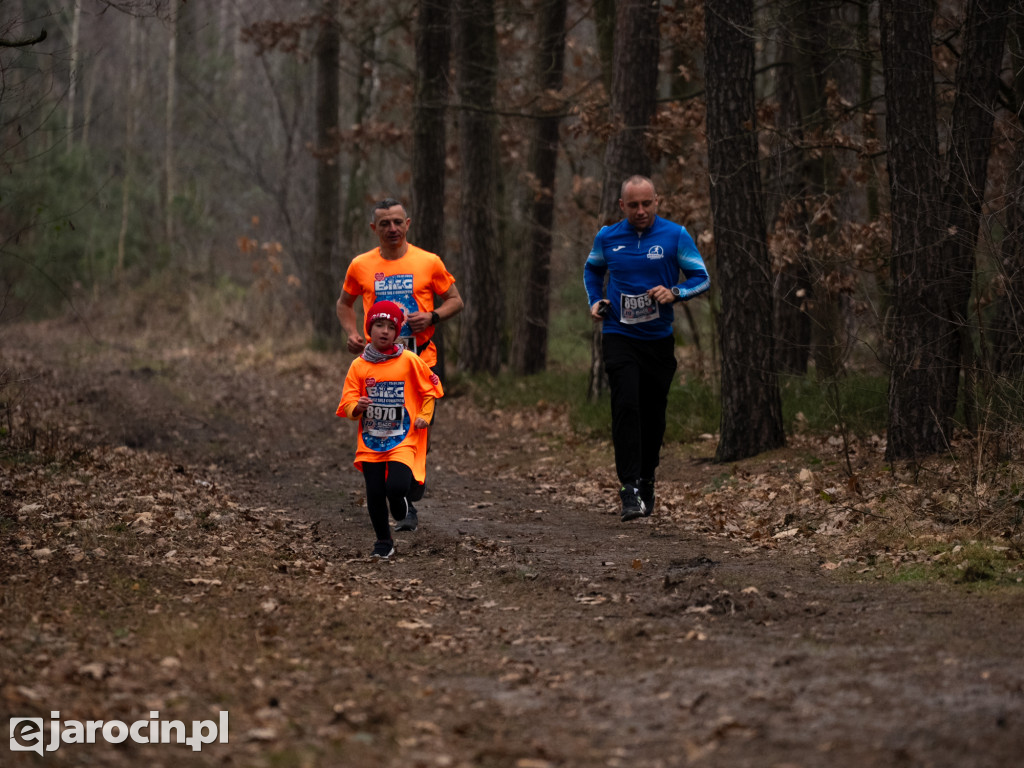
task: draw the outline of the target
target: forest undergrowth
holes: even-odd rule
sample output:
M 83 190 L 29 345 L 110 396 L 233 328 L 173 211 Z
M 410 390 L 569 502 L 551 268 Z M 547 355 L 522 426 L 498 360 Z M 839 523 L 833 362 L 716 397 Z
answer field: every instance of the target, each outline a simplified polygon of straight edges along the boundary
M 441 656 L 447 665 L 498 664 L 503 685 L 537 683 L 538 662 L 516 662 L 506 624 L 466 624 L 505 605 L 510 617 L 535 628 L 553 619 L 537 590 L 567 593 L 576 610 L 613 610 L 634 602 L 673 600 L 690 568 L 711 569 L 714 559 L 669 554 L 689 542 L 709 542 L 740 557 L 783 556 L 842 584 L 942 583 L 952 590 L 1018 591 L 1024 581 L 1024 477 L 1005 434 L 998 455 L 966 435 L 947 454 L 893 467 L 884 461 L 884 436 L 844 437 L 795 427 L 783 449 L 739 462 L 714 464 L 715 435 L 665 446 L 656 515 L 633 528 L 617 526 L 610 442 L 598 430 L 574 422 L 571 402 L 510 400 L 490 381 L 461 378 L 439 410 L 435 505 L 445 505 L 413 542 L 399 541 L 399 561 L 390 571 L 367 567 L 368 541 L 361 487 L 346 436 L 333 416 L 347 353 L 311 350 L 287 328 L 258 336 L 199 299 L 172 309 L 149 303 L 95 306 L 86 315 L 0 328 L 3 356 L 0 504 L 0 709 L 9 714 L 49 711 L 57 700 L 67 712 L 129 721 L 149 709 L 193 720 L 230 705 L 234 743 L 257 765 L 379 764 L 454 765 L 546 766 L 599 764 L 553 737 L 522 744 L 494 740 L 478 719 L 498 705 L 482 694 L 473 717 L 459 721 L 459 699 L 409 658 Z M 701 621 L 741 611 L 770 627 L 778 596 L 771 590 L 729 588 L 712 578 L 672 612 Z M 703 643 L 714 628 L 701 622 L 679 634 L 680 642 Z M 106 765 L 130 764 L 144 754 L 136 748 L 105 754 Z M 693 743 L 694 756 L 726 737 L 713 728 Z M 563 574 L 567 562 L 592 547 L 595 559 Z M 412 645 L 380 635 L 380 621 L 390 622 Z M 641 596 L 631 580 L 655 577 L 658 587 Z M 547 552 L 569 536 L 576 543 L 555 558 Z M 545 525 L 556 526 L 535 544 L 528 533 Z M 651 548 L 625 555 L 636 535 Z M 665 602 L 654 602 L 645 615 L 662 616 Z M 637 764 L 675 765 L 669 756 Z M 576 519 L 599 526 L 585 536 Z M 558 674 L 542 684 L 558 688 Z

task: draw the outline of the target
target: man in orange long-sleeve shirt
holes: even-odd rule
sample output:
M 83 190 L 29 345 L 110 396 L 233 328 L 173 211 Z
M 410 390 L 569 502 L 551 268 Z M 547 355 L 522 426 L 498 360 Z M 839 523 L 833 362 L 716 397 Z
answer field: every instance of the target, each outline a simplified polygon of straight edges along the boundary
M 362 353 L 367 340 L 361 335 L 354 304 L 361 296 L 364 314 L 376 301 L 387 300 L 395 302 L 406 312 L 406 320 L 399 332 L 399 339 L 407 349 L 416 353 L 434 370 L 437 365 L 437 351 L 433 341 L 435 326 L 459 313 L 464 305 L 451 274 L 438 256 L 409 243 L 407 235 L 411 222 L 402 203 L 392 198 L 387 198 L 375 204 L 370 225 L 379 238 L 379 246 L 354 258 L 348 268 L 336 308 L 337 316 L 347 336 L 348 350 L 354 354 Z
M 375 204 L 371 212 L 370 226 L 379 238 L 379 246 L 353 258 L 348 268 L 336 306 L 336 312 L 347 339 L 349 352 L 361 354 L 368 340 L 361 334 L 355 310 L 356 301 L 361 297 L 364 317 L 375 302 L 385 300 L 395 302 L 405 313 L 405 321 L 399 331 L 399 342 L 422 359 L 434 373 L 440 377 L 436 345 L 433 339 L 437 325 L 459 313 L 464 305 L 452 275 L 438 256 L 409 243 L 406 238 L 411 222 L 403 205 L 395 198 L 385 198 Z M 423 498 L 424 488 L 421 482 L 414 482 L 410 492 L 410 504 Z

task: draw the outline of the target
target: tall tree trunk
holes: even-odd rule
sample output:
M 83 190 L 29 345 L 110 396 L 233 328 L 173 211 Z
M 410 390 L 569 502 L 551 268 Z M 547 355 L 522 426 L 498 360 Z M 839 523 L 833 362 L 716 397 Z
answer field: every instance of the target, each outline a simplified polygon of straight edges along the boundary
M 81 20 L 81 0 L 75 0 L 73 7 L 73 13 L 69 59 L 69 77 L 67 101 L 68 105 L 66 119 L 66 139 L 68 152 L 74 147 L 76 96 L 80 78 L 80 47 L 79 43 Z
M 164 216 L 163 225 L 165 244 L 168 248 L 173 241 L 174 231 L 174 199 L 176 192 L 175 163 L 175 130 L 177 50 L 177 30 L 178 4 L 171 4 L 166 69 L 166 93 L 164 123 L 165 132 L 164 155 Z
M 720 462 L 735 461 L 785 444 L 780 397 L 774 361 L 771 266 L 766 242 L 757 145 L 754 82 L 753 0 L 705 0 L 707 118 L 711 204 L 715 234 L 717 271 L 722 303 L 719 334 L 722 364 L 722 405 L 721 436 L 715 459 Z
M 841 373 L 844 345 L 841 340 L 843 324 L 842 297 L 836 288 L 844 284 L 843 267 L 837 260 L 831 242 L 837 218 L 834 214 L 821 216 L 818 212 L 833 205 L 836 163 L 832 151 L 826 146 L 833 129 L 828 114 L 826 94 L 830 60 L 828 30 L 834 3 L 830 0 L 801 0 L 794 22 L 797 27 L 796 81 L 804 133 L 811 147 L 804 150 L 803 173 L 805 208 L 809 213 L 808 234 L 810 248 L 805 262 L 811 285 L 811 293 L 807 305 L 811 320 L 811 342 L 816 376 L 823 381 L 833 380 Z
M 948 233 L 943 242 L 943 262 L 949 266 L 943 291 L 948 294 L 954 328 L 946 336 L 948 347 L 946 358 L 953 363 L 947 367 L 942 398 L 944 412 L 952 417 L 956 409 L 961 366 L 965 374 L 964 413 L 968 428 L 973 432 L 978 427 L 972 382 L 976 379 L 975 351 L 970 331 L 973 325 L 969 320 L 969 302 L 974 280 L 975 256 L 991 146 L 991 141 L 1008 18 L 1009 0 L 978 0 L 968 4 L 964 44 L 957 71 L 945 189 Z
M 125 109 L 125 138 L 124 142 L 121 217 L 117 246 L 117 256 L 115 273 L 116 279 L 120 283 L 124 273 L 126 257 L 126 244 L 132 207 L 132 194 L 135 182 L 135 163 L 138 109 L 140 100 L 139 73 L 139 42 L 141 21 L 136 17 L 132 17 L 129 22 L 128 69 L 128 82 L 127 105 Z
M 1013 172 L 1009 174 L 1004 195 L 1006 211 L 1000 257 L 999 292 L 988 335 L 991 358 L 987 367 L 997 374 L 1008 376 L 1024 375 L 1024 118 L 1024 18 L 1017 14 L 1014 19 L 1009 38 L 1013 81 L 1014 112 L 1017 117 L 1014 137 Z
M 1010 174 L 1005 195 L 1006 207 L 1005 229 L 1001 249 L 999 296 L 989 334 L 991 354 L 990 369 L 997 374 L 1014 377 L 1024 374 L 1024 126 L 1018 126 L 1014 156 L 1014 172 Z
M 943 398 L 948 366 L 958 364 L 949 358 L 944 336 L 949 332 L 948 298 L 940 288 L 947 272 L 941 257 L 940 235 L 942 220 L 938 174 L 938 145 L 931 36 L 934 5 L 930 0 L 880 0 L 881 44 L 885 82 L 886 134 L 892 221 L 891 271 L 893 284 L 892 349 L 886 458 L 890 461 L 938 452 L 948 445 L 951 425 Z
M 601 65 L 602 79 L 606 93 L 611 94 L 614 68 L 614 49 L 616 17 L 616 0 L 594 0 L 594 11 L 597 36 L 598 57 Z
M 534 119 L 529 164 L 531 178 L 529 211 L 529 235 L 526 254 L 525 289 L 521 311 L 512 312 L 519 324 L 514 337 L 514 368 L 521 374 L 527 375 L 541 372 L 546 368 L 550 293 L 550 267 L 554 218 L 554 195 L 559 145 L 560 113 L 564 102 L 556 95 L 563 85 L 567 0 L 542 0 L 540 4 L 539 33 L 540 42 L 535 63 L 535 81 L 541 94 L 538 110 L 541 114 Z
M 778 137 L 772 142 L 768 181 L 771 199 L 779 200 L 780 204 L 768 217 L 775 222 L 773 229 L 786 234 L 775 262 L 774 321 L 776 340 L 776 359 L 779 372 L 797 375 L 806 375 L 810 358 L 811 323 L 807 305 L 811 298 L 811 285 L 806 262 L 807 220 L 802 155 L 804 140 L 801 109 L 796 87 L 796 46 L 788 16 L 782 16 L 779 28 L 779 66 L 775 70 L 775 83 L 778 101 L 777 123 Z
M 412 188 L 412 216 L 415 242 L 418 246 L 444 257 L 445 245 L 445 219 L 444 200 L 446 183 L 446 116 L 448 92 L 448 73 L 451 44 L 451 25 L 450 3 L 445 0 L 419 0 L 416 33 L 416 94 L 414 102 Z
M 320 30 L 315 52 L 316 66 L 316 122 L 317 130 L 315 212 L 314 235 L 310 263 L 305 272 L 304 282 L 307 305 L 312 317 L 314 345 L 325 347 L 336 334 L 336 314 L 334 306 L 336 287 L 332 267 L 338 253 L 340 196 L 339 135 L 340 83 L 340 0 L 324 0 Z
M 367 166 L 371 149 L 358 139 L 346 153 L 349 159 L 349 167 L 340 215 L 340 243 L 346 248 L 355 243 L 367 228 L 367 218 L 366 203 L 368 180 Z M 361 64 L 356 74 L 351 118 L 346 117 L 346 122 L 355 125 L 362 125 L 373 108 L 379 76 L 379 52 L 380 36 L 375 24 L 365 26 L 358 47 Z M 345 273 L 339 262 L 331 262 L 338 267 L 334 272 L 339 281 Z
M 620 183 L 633 174 L 650 175 L 651 161 L 646 145 L 646 134 L 656 111 L 660 36 L 658 23 L 660 10 L 660 0 L 623 0 L 616 4 L 616 20 L 614 42 L 614 61 L 610 99 L 610 118 L 615 128 L 606 146 L 600 214 L 605 225 L 619 219 Z M 602 344 L 600 324 L 595 323 L 591 341 L 591 368 L 587 397 L 592 401 L 596 401 L 604 387 Z
M 951 440 L 963 356 L 974 352 L 968 337 L 968 306 L 973 280 L 976 244 L 986 177 L 997 88 L 1007 21 L 1008 0 L 981 0 L 968 6 L 963 50 L 957 71 L 946 179 L 940 182 L 931 42 L 932 2 L 881 0 L 882 51 L 886 82 L 887 138 L 892 203 L 894 307 L 893 329 L 894 345 L 890 384 L 888 460 L 910 458 L 947 449 Z M 973 401 L 965 402 L 969 424 L 972 420 Z
M 419 0 L 416 33 L 416 70 L 417 76 L 413 126 L 412 205 L 414 239 L 418 246 L 445 258 L 445 220 L 446 157 L 447 147 L 446 110 L 448 94 L 448 73 L 451 44 L 451 24 L 450 3 L 446 0 Z M 436 327 L 433 339 L 437 348 L 439 373 L 444 378 L 446 363 L 446 325 Z
M 461 155 L 461 241 L 463 248 L 462 266 L 466 288 L 465 307 L 461 320 L 460 363 L 464 369 L 473 372 L 498 373 L 502 360 L 503 331 L 505 314 L 502 286 L 503 260 L 496 234 L 495 213 L 497 166 L 496 123 L 494 108 L 497 79 L 497 54 L 494 0 L 461 0 L 457 6 L 455 39 L 457 88 L 461 110 L 459 117 L 459 143 Z
M 781 373 L 803 376 L 807 373 L 811 346 L 811 322 L 805 307 L 811 295 L 811 283 L 802 257 L 779 265 L 775 280 L 774 324 L 776 336 L 777 369 Z
M 614 64 L 610 108 L 614 130 L 606 146 L 601 212 L 607 224 L 619 219 L 618 201 L 622 180 L 633 174 L 650 175 L 651 161 L 646 142 L 646 135 L 656 111 L 660 41 L 658 24 L 660 8 L 659 0 L 621 0 L 617 5 L 614 51 Z
M 875 111 L 869 107 L 873 102 L 873 84 L 875 77 L 876 48 L 871 44 L 871 2 L 861 2 L 857 7 L 856 45 L 859 64 L 858 74 L 859 88 L 859 101 L 862 106 L 863 141 L 867 144 L 877 138 L 877 120 Z M 872 222 L 878 220 L 880 215 L 878 176 L 875 172 L 874 160 L 865 159 L 863 164 L 867 166 L 865 194 L 867 210 L 867 221 Z
M 213 278 L 212 254 L 206 249 L 196 250 L 190 247 L 193 241 L 185 230 L 194 211 L 188 208 L 196 203 L 190 166 L 190 155 L 196 142 L 205 140 L 199 132 L 198 126 L 203 125 L 205 117 L 197 107 L 199 100 L 195 96 L 202 92 L 210 73 L 205 69 L 200 37 L 201 11 L 198 3 L 177 0 L 174 24 L 175 55 L 173 80 L 175 93 L 173 111 L 169 125 L 173 133 L 173 150 L 170 158 L 173 165 L 173 183 L 170 212 L 177 262 L 192 272 Z M 183 175 L 186 180 L 184 184 L 178 182 Z

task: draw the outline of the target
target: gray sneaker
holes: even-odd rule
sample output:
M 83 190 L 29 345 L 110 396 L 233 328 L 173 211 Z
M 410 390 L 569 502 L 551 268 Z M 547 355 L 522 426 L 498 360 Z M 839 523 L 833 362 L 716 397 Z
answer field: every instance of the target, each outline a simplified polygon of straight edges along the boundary
M 645 515 L 645 507 L 638 490 L 637 486 L 625 485 L 620 490 L 620 497 L 622 504 L 621 521 L 626 522 L 641 517 Z
M 418 526 L 418 516 L 414 507 L 409 503 L 409 508 L 404 518 L 396 523 L 395 530 L 398 531 L 415 531 Z

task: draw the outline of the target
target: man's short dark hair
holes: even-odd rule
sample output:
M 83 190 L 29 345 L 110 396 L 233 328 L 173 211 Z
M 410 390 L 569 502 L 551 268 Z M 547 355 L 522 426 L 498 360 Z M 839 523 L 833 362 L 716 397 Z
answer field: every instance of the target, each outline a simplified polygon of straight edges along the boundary
M 397 206 L 401 207 L 408 217 L 404 205 L 398 200 L 391 197 L 387 197 L 374 204 L 370 212 L 370 220 L 373 224 L 376 220 L 376 210 L 387 210 L 393 207 Z
M 632 185 L 646 183 L 651 185 L 652 190 L 656 191 L 654 183 L 649 177 L 638 174 L 634 174 L 623 181 L 620 187 L 620 200 L 624 195 L 626 187 Z

